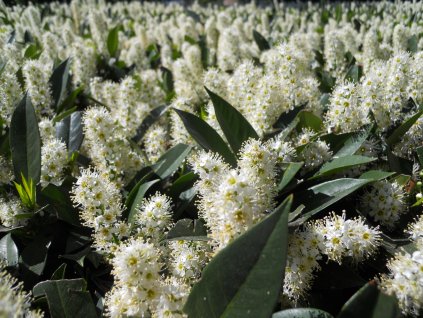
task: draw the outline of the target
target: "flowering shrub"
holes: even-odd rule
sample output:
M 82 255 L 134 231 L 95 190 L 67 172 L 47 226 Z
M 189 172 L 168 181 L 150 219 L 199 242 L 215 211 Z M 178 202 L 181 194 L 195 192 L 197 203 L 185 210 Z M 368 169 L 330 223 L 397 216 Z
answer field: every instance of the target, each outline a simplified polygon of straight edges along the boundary
M 421 317 L 423 313 L 423 22 L 423 2 L 346 3 L 261 6 L 250 4 L 230 7 L 130 2 L 110 4 L 103 1 L 74 0 L 67 4 L 54 3 L 9 7 L 0 2 L 0 317 L 13 317 L 333 317 Z

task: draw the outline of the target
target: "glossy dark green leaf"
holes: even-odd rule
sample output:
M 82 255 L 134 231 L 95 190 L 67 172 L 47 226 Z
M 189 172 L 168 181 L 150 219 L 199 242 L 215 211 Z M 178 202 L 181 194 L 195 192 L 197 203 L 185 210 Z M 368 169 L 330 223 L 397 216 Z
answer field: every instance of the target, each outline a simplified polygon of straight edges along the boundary
M 184 36 L 184 41 L 185 41 L 191 44 L 192 45 L 197 45 L 197 41 L 193 38 L 187 35 Z
M 157 107 L 150 111 L 150 112 L 144 119 L 141 124 L 137 129 L 135 136 L 132 139 L 133 141 L 138 142 L 141 140 L 147 131 L 162 115 L 166 113 L 168 106 L 166 105 L 162 105 Z
M 97 316 L 95 307 L 89 292 L 86 289 L 86 283 L 84 279 L 70 279 L 68 280 L 65 279 L 61 280 L 56 280 L 44 281 L 34 286 L 33 291 L 34 297 L 39 297 L 46 296 L 50 311 L 51 318 L 96 318 Z
M 161 67 L 163 82 L 163 88 L 166 93 L 170 93 L 171 92 L 174 90 L 174 82 L 172 72 L 168 69 L 164 67 Z
M 407 51 L 414 53 L 416 53 L 418 50 L 418 44 L 419 40 L 417 36 L 416 35 L 412 35 L 407 41 Z
M 358 165 L 365 164 L 377 160 L 377 158 L 373 158 L 364 156 L 354 155 L 342 156 L 344 157 L 335 158 L 331 161 L 324 164 L 321 168 L 313 177 L 314 178 L 332 175 L 330 174 L 335 174 Z
M 416 152 L 420 165 L 423 166 L 423 146 L 419 146 L 421 147 L 416 148 Z
M 191 151 L 192 147 L 184 144 L 177 144 L 160 157 L 157 161 L 156 165 L 153 166 L 153 170 L 156 174 L 158 176 L 162 179 L 164 179 L 168 177 L 175 172 L 186 158 Z
M 203 272 L 202 277 L 193 287 L 184 308 L 189 317 L 204 318 L 224 317 L 229 318 L 246 317 L 267 318 L 271 315 L 279 297 L 280 289 L 283 283 L 284 271 L 286 263 L 287 244 L 288 234 L 287 221 L 292 199 L 291 195 L 266 218 L 236 239 L 217 254 L 206 267 Z
M 322 93 L 331 93 L 332 90 L 335 85 L 336 79 L 330 75 L 327 71 L 320 70 L 320 71 L 316 73 L 316 75 L 320 83 L 320 85 L 319 87 Z
M 31 31 L 25 30 L 24 35 L 24 41 L 25 45 L 27 43 L 33 43 L 35 42 L 33 37 L 31 33 L 29 32 Z
M 141 203 L 143 200 L 145 195 L 150 188 L 151 186 L 160 181 L 160 180 L 157 179 L 141 184 L 138 189 L 137 194 L 130 208 L 128 216 L 128 222 L 131 223 L 133 222 L 137 212 L 138 207 Z
M 270 49 L 270 46 L 268 42 L 264 37 L 264 36 L 259 33 L 258 31 L 254 30 L 253 31 L 253 36 L 254 40 L 258 47 L 259 47 L 260 51 L 265 51 Z
M 65 110 L 53 118 L 53 123 L 57 123 L 61 121 L 65 118 L 69 116 L 77 110 L 77 106 L 75 106 L 73 107 Z
M 60 258 L 66 259 L 74 261 L 80 265 L 82 267 L 84 267 L 84 261 L 91 251 L 91 247 L 90 246 L 86 246 L 85 248 L 75 253 L 71 254 L 65 254 L 60 256 Z
M 11 233 L 8 233 L 0 239 L 0 259 L 3 260 L 6 266 L 13 266 L 17 265 L 19 257 L 18 253 L 18 249 L 12 237 L 11 238 Z
M 360 148 L 369 136 L 371 130 L 370 128 L 365 131 L 366 132 L 361 132 L 353 135 L 347 138 L 342 147 L 338 150 L 334 156 L 334 158 L 337 158 L 356 154 L 358 150 L 359 154 L 360 154 Z
M 323 120 L 311 112 L 310 111 L 306 111 L 302 110 L 304 111 L 299 112 L 298 117 L 300 121 L 299 122 L 297 126 L 297 130 L 300 131 L 304 128 L 308 128 L 314 130 L 312 131 L 318 132 L 322 129 L 323 125 Z
M 192 205 L 196 197 L 197 193 L 197 191 L 195 187 L 191 187 L 191 188 L 187 190 L 180 193 L 178 199 L 179 203 L 180 203 L 174 213 L 174 218 L 177 219 L 181 216 L 184 211 Z
M 173 182 L 173 183 L 169 191 L 172 195 L 177 195 L 182 192 L 187 190 L 193 186 L 196 180 L 197 181 L 198 180 L 198 176 L 193 172 L 191 171 L 181 176 Z
M 219 154 L 223 157 L 225 161 L 233 166 L 236 166 L 236 158 L 220 135 L 208 124 L 200 118 L 190 113 L 180 110 L 174 109 L 181 119 L 183 123 L 187 130 L 193 138 L 200 146 L 206 150 L 210 150 Z
M 207 235 L 207 231 L 203 221 L 200 219 L 193 220 L 191 219 L 182 219 L 177 221 L 174 227 L 170 230 L 166 236 L 166 240 L 176 240 L 207 241 L 208 239 Z
M 53 104 L 52 105 L 58 114 L 58 106 L 62 101 L 64 97 L 68 85 L 69 79 L 70 59 L 68 58 L 57 66 L 54 70 L 49 80 L 49 83 L 52 89 Z
M 293 308 L 291 309 L 287 309 L 273 314 L 271 318 L 332 318 L 334 317 L 330 314 L 322 310 L 313 308 Z
M 64 263 L 58 267 L 52 275 L 51 280 L 60 280 L 64 279 L 65 275 L 66 267 L 67 269 L 67 265 L 68 264 Z
M 280 128 L 284 129 L 288 127 L 297 116 L 300 111 L 304 109 L 306 105 L 305 104 L 297 107 L 296 107 L 292 110 L 290 110 L 281 114 L 273 126 L 275 128 Z
M 140 170 L 134 178 L 130 183 L 128 188 L 126 188 L 130 191 L 126 198 L 125 203 L 126 210 L 123 213 L 123 215 L 126 219 L 129 213 L 129 210 L 137 195 L 140 186 L 148 181 L 152 179 L 156 179 L 158 180 L 159 178 L 154 172 L 150 165 Z
M 389 172 L 378 170 L 370 170 L 368 171 L 367 171 L 360 176 L 359 179 L 369 179 L 373 181 L 377 181 L 388 178 L 389 177 L 395 174 L 395 172 Z
M 24 58 L 27 59 L 36 59 L 41 55 L 41 51 L 38 45 L 34 44 L 30 44 L 26 49 L 24 53 Z
M 107 39 L 107 45 L 108 51 L 111 57 L 116 57 L 116 54 L 118 50 L 119 44 L 119 34 L 120 26 L 116 26 L 110 30 Z
M 282 178 L 277 187 L 277 190 L 280 191 L 282 190 L 290 183 L 297 173 L 300 170 L 304 163 L 302 162 L 291 162 L 285 170 L 283 174 Z
M 64 98 L 63 102 L 60 103 L 57 107 L 57 113 L 60 113 L 60 115 L 55 117 L 58 117 L 63 114 L 60 112 L 64 111 L 63 112 L 72 108 L 75 108 L 76 111 L 75 102 L 79 95 L 83 93 L 84 89 L 84 88 L 82 85 L 71 92 L 68 96 Z M 55 121 L 59 121 L 61 120 L 57 120 Z
M 222 98 L 209 90 L 205 88 L 214 106 L 215 114 L 221 128 L 233 151 L 236 155 L 238 153 L 244 141 L 250 138 L 258 139 L 259 137 L 254 129 L 249 122 L 245 119 L 241 113 L 226 101 Z
M 40 194 L 40 199 L 44 199 L 48 204 L 52 206 L 57 214 L 58 219 L 62 220 L 70 224 L 78 226 L 80 225 L 79 219 L 78 212 L 73 205 L 69 197 L 67 192 L 60 188 L 50 183 L 47 187 L 43 188 Z
M 10 127 L 10 144 L 15 176 L 16 180 L 20 182 L 22 173 L 27 180 L 32 179 L 35 184 L 39 182 L 41 171 L 41 144 L 37 118 L 32 104 L 29 95 L 25 94 L 23 98 L 15 109 L 12 115 Z
M 355 83 L 359 83 L 360 80 L 363 75 L 363 67 L 360 65 L 355 64 L 351 65 L 347 72 L 344 79 Z
M 401 139 L 404 135 L 411 127 L 421 116 L 423 114 L 423 110 L 421 110 L 408 119 L 404 122 L 397 128 L 393 131 L 386 141 L 389 146 L 392 146 L 401 140 Z
M 56 137 L 66 143 L 69 155 L 76 151 L 78 151 L 82 143 L 84 135 L 83 134 L 82 116 L 82 112 L 78 111 L 74 112 L 56 124 Z
M 365 185 L 376 180 L 370 179 L 363 179 L 343 178 L 341 179 L 337 179 L 325 182 L 312 187 L 303 193 L 299 193 L 297 197 L 300 201 L 299 203 L 303 204 L 307 207 L 303 211 L 300 218 L 290 223 L 290 226 L 295 226 L 300 225 L 317 213 L 344 198 Z
M 46 266 L 47 254 L 51 244 L 51 239 L 44 237 L 37 237 L 23 249 L 21 256 L 21 262 L 24 267 L 30 272 L 36 275 L 36 276 L 40 276 L 43 272 Z
M 412 173 L 413 167 L 413 163 L 412 161 L 405 158 L 400 157 L 396 155 L 389 149 L 386 150 L 386 155 L 388 160 L 389 170 L 402 174 L 407 174 L 411 175 Z
M 349 299 L 342 308 L 337 318 L 358 318 L 356 317 L 365 318 L 396 318 L 400 316 L 400 311 L 395 297 L 387 295 L 381 292 L 376 285 L 372 283 L 368 283 Z

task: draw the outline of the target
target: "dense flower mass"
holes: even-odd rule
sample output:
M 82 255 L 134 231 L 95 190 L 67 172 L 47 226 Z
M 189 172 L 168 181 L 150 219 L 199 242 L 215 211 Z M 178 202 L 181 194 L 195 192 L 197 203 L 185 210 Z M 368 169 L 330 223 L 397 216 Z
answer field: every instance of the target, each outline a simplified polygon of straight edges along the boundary
M 78 316 L 82 307 L 88 317 L 99 315 L 109 317 L 168 317 L 245 316 L 258 309 L 268 316 L 277 310 L 308 306 L 330 309 L 335 317 L 348 299 L 331 299 L 335 292 L 344 295 L 371 280 L 405 316 L 423 317 L 423 2 L 335 3 L 324 4 L 264 2 L 230 6 L 215 3 L 183 5 L 176 2 L 125 2 L 89 0 L 8 6 L 0 2 L 0 317 L 41 317 L 43 309 L 48 317 Z M 253 282 L 270 284 L 265 290 L 246 287 Z M 334 277 L 353 275 L 334 284 L 331 271 L 336 271 Z M 242 261 L 245 269 L 232 266 Z M 34 293 L 34 301 L 24 289 Z
M 22 283 L 19 282 L 9 274 L 8 274 L 4 268 L 4 264 L 1 264 L 0 279 L 0 317 L 19 317 L 40 318 L 45 316 L 41 311 L 35 310 L 31 310 L 31 295 L 23 291 Z

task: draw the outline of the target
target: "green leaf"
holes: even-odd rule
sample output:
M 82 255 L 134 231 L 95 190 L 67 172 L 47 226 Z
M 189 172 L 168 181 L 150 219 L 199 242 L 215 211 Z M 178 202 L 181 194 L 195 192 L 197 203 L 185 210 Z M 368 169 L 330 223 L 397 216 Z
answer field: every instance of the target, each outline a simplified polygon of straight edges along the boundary
M 136 134 L 132 139 L 133 141 L 138 142 L 141 140 L 147 131 L 162 115 L 166 113 L 168 106 L 166 105 L 162 105 L 157 107 L 150 111 L 150 112 L 144 119 L 141 124 L 137 129 Z
M 373 181 L 377 181 L 388 178 L 389 177 L 395 174 L 395 172 L 387 172 L 379 170 L 369 170 L 361 175 L 359 178 L 360 179 L 370 179 Z
M 416 53 L 418 50 L 418 41 L 419 41 L 417 36 L 416 35 L 412 35 L 407 41 L 407 51 L 414 53 Z
M 336 79 L 330 75 L 327 71 L 318 71 L 316 74 L 317 77 L 320 83 L 319 89 L 320 89 L 322 93 L 331 93 L 332 90 L 335 85 Z
M 423 165 L 423 146 L 419 146 L 421 147 L 416 148 L 416 151 L 419 162 L 422 167 Z
M 421 110 L 408 119 L 392 132 L 392 134 L 388 137 L 386 141 L 389 146 L 392 146 L 401 140 L 401 139 L 407 132 L 416 121 L 420 118 L 423 113 L 423 110 Z
M 34 297 L 39 297 L 46 296 L 50 311 L 51 318 L 96 318 L 97 316 L 95 307 L 89 292 L 86 289 L 86 283 L 84 279 L 72 279 L 68 280 L 56 280 L 44 281 L 34 286 L 33 291 Z
M 297 173 L 301 168 L 303 166 L 304 162 L 291 162 L 285 170 L 282 178 L 277 187 L 277 190 L 280 191 L 284 189 L 291 181 L 295 176 Z
M 335 7 L 335 20 L 339 23 L 342 19 L 343 14 L 342 13 L 342 6 L 339 2 Z
M 216 116 L 220 126 L 234 153 L 237 154 L 242 146 L 243 142 L 250 138 L 258 139 L 259 137 L 254 129 L 241 113 L 226 101 L 216 94 L 205 88 L 213 104 Z
M 363 179 L 343 178 L 329 181 L 319 184 L 310 188 L 306 191 L 298 195 L 299 202 L 306 206 L 300 218 L 290 223 L 290 226 L 296 226 L 300 225 L 317 213 L 344 198 L 355 191 L 375 180 L 371 179 Z
M 254 30 L 253 31 L 253 36 L 254 40 L 261 51 L 265 51 L 270 49 L 270 46 L 268 42 L 264 37 L 264 36 L 259 33 L 258 31 Z
M 293 309 L 288 309 L 274 313 L 271 318 L 332 318 L 334 317 L 330 314 L 322 310 L 313 308 L 291 308 Z
M 277 120 L 273 126 L 275 128 L 280 128 L 284 129 L 290 126 L 290 125 L 294 120 L 297 116 L 300 111 L 301 111 L 305 108 L 306 104 L 299 106 L 294 108 L 294 109 L 287 112 L 282 113 Z
M 111 57 L 116 57 L 116 54 L 118 50 L 119 42 L 119 34 L 118 34 L 121 27 L 120 26 L 116 26 L 110 30 L 107 39 L 107 45 L 108 51 Z
M 24 41 L 25 45 L 27 43 L 33 43 L 35 42 L 33 37 L 31 33 L 27 30 L 25 30 L 24 35 Z
M 364 132 L 362 132 L 358 133 L 351 136 L 346 140 L 341 148 L 337 152 L 334 156 L 334 158 L 345 157 L 343 156 L 353 155 L 358 151 L 364 142 L 365 142 L 369 135 L 371 130 L 371 127 Z
M 26 94 L 15 109 L 12 115 L 10 127 L 10 144 L 15 176 L 17 181 L 21 181 L 21 172 L 27 180 L 32 179 L 36 185 L 40 181 L 41 167 L 41 144 L 37 118 L 29 96 L 30 95 Z
M 53 105 L 53 110 L 54 108 L 58 114 L 58 106 L 62 101 L 68 85 L 69 79 L 70 59 L 68 58 L 57 66 L 54 70 L 49 80 L 49 83 L 52 89 Z
M 60 255 L 60 257 L 66 259 L 74 261 L 80 265 L 82 267 L 84 267 L 84 261 L 86 257 L 90 254 L 91 250 L 91 246 L 88 245 L 83 249 L 77 252 L 72 254 L 68 254 Z
M 164 67 L 161 67 L 163 82 L 163 87 L 164 91 L 168 94 L 174 91 L 174 82 L 172 72 L 168 69 Z
M 11 233 L 8 233 L 8 234 L 2 237 L 0 241 L 0 257 L 4 262 L 6 266 L 14 266 L 18 264 L 18 249 L 16 245 L 11 236 Z
M 174 213 L 174 219 L 178 219 L 181 215 L 193 202 L 197 194 L 197 191 L 195 187 L 191 187 L 191 188 L 179 194 L 178 200 L 180 203 L 178 207 Z
M 24 267 L 29 271 L 39 277 L 43 272 L 46 265 L 47 255 L 49 249 L 51 244 L 51 239 L 43 237 L 36 237 L 32 242 L 28 244 L 22 252 L 21 257 L 21 261 Z
M 69 116 L 77 110 L 77 106 L 75 106 L 62 112 L 53 118 L 53 123 L 55 124 L 61 121 L 65 118 Z
M 130 208 L 128 216 L 128 222 L 131 223 L 134 221 L 135 215 L 136 215 L 138 206 L 140 205 L 143 200 L 145 195 L 151 186 L 160 181 L 161 180 L 157 179 L 141 184 L 138 189 L 137 194 Z
M 216 255 L 206 267 L 203 272 L 202 277 L 193 287 L 184 308 L 189 317 L 195 317 L 199 318 L 228 317 L 232 318 L 243 317 L 267 318 L 271 315 L 279 297 L 280 289 L 283 283 L 284 271 L 286 263 L 287 243 L 288 235 L 287 220 L 292 201 L 292 196 L 290 196 L 264 220 L 254 226 L 227 246 Z
M 318 132 L 322 129 L 323 125 L 323 120 L 311 112 L 309 111 L 304 111 L 304 110 L 298 113 L 299 122 L 297 126 L 297 131 L 301 131 L 304 128 L 309 128 L 316 132 Z
M 169 193 L 171 193 L 171 195 L 175 196 L 181 193 L 182 192 L 187 190 L 193 186 L 196 180 L 197 181 L 198 180 L 198 176 L 193 172 L 191 171 L 181 176 L 173 182 L 173 183 L 170 189 L 169 188 Z
M 65 275 L 65 270 L 66 272 L 67 265 L 66 263 L 62 263 L 62 265 L 61 265 L 56 269 L 51 278 L 51 280 L 60 280 L 64 279 Z
M 164 179 L 168 177 L 176 171 L 191 151 L 192 147 L 184 144 L 177 144 L 165 153 L 158 159 L 156 164 L 152 167 L 154 172 L 162 179 Z
M 56 212 L 59 219 L 76 226 L 80 225 L 79 219 L 78 212 L 73 206 L 72 202 L 68 196 L 68 192 L 50 183 L 47 187 L 43 188 L 40 194 L 40 199 L 46 201 L 45 203 L 52 206 Z
M 82 112 L 78 111 L 66 117 L 62 120 L 56 124 L 56 138 L 60 139 L 65 142 L 68 150 L 68 153 L 71 154 L 76 151 L 78 151 L 82 143 L 83 139 Z
M 126 198 L 125 203 L 126 208 L 129 209 L 132 205 L 138 192 L 139 187 L 147 181 L 148 181 L 153 178 L 156 179 L 160 179 L 155 174 L 151 166 L 147 166 L 147 167 L 142 168 L 135 176 L 128 185 L 127 189 L 128 189 L 129 193 Z M 128 216 L 129 210 L 127 210 L 128 212 L 124 212 L 124 215 Z
M 203 241 L 208 241 L 209 239 L 207 236 L 207 231 L 203 221 L 200 219 L 193 220 L 189 219 L 182 219 L 177 221 L 174 227 L 170 230 L 166 236 L 166 240 L 180 240 Z
M 197 43 L 197 41 L 191 37 L 187 35 L 184 36 L 184 41 L 185 41 L 191 44 L 192 45 L 196 45 Z
M 174 109 L 175 111 L 180 117 L 183 123 L 187 130 L 196 142 L 203 148 L 217 153 L 221 155 L 225 161 L 233 166 L 236 166 L 236 158 L 220 135 L 208 124 L 204 121 L 198 117 L 192 114 L 178 109 Z
M 314 175 L 312 179 L 319 177 L 326 176 L 333 174 L 338 173 L 346 169 L 359 165 L 368 163 L 377 160 L 377 158 L 373 158 L 364 156 L 354 155 L 342 156 L 344 157 L 335 158 L 331 161 L 324 164 L 318 172 Z
M 376 285 L 372 283 L 368 283 L 355 294 L 345 303 L 337 317 L 338 318 L 354 318 L 358 317 L 363 318 L 395 318 L 400 316 L 400 311 L 395 297 L 387 295 L 381 292 Z
M 30 44 L 26 49 L 24 53 L 24 58 L 27 59 L 36 59 L 41 55 L 41 51 L 37 44 Z
M 356 83 L 358 83 L 363 75 L 363 67 L 360 65 L 354 64 L 352 65 L 351 65 L 347 72 L 345 76 L 345 80 L 350 81 Z
M 330 148 L 335 154 L 342 148 L 349 138 L 355 135 L 354 133 L 345 133 L 339 134 L 333 133 L 329 133 L 327 134 L 323 134 L 319 136 L 319 139 L 329 144 Z
M 71 107 L 74 105 L 77 98 L 84 90 L 84 88 L 82 85 L 71 92 L 57 107 L 56 113 L 60 113 L 71 108 L 76 110 L 76 107 Z M 56 116 L 55 119 L 54 119 L 56 122 L 60 120 L 60 119 L 57 120 L 56 118 L 60 118 L 60 116 Z
M 413 162 L 407 159 L 397 156 L 389 149 L 387 149 L 386 152 L 387 157 L 389 166 L 389 170 L 394 171 L 401 174 L 412 174 L 413 164 Z

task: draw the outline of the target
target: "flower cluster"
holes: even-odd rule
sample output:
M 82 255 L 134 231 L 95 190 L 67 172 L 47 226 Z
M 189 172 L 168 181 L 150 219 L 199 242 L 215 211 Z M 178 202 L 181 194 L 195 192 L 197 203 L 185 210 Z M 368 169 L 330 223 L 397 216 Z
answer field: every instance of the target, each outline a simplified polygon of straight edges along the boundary
M 32 299 L 31 295 L 23 291 L 22 283 L 19 282 L 6 271 L 2 264 L 0 274 L 0 317 L 18 317 L 41 318 L 45 316 L 41 311 L 35 310 L 30 309 Z
M 369 257 L 374 255 L 381 242 L 381 233 L 379 229 L 366 225 L 364 219 L 360 217 L 353 219 L 346 219 L 345 213 L 341 216 L 333 213 L 323 219 L 305 224 L 302 230 L 297 230 L 294 234 L 289 237 L 288 248 L 288 256 L 283 291 L 283 295 L 296 302 L 305 295 L 310 288 L 314 277 L 313 272 L 317 271 L 321 268 L 318 261 L 325 257 L 329 260 L 338 262 L 340 264 L 346 258 L 350 258 L 354 262 L 361 262 Z
M 152 317 L 183 317 L 182 308 L 188 293 L 188 287 L 184 284 L 175 279 L 163 280 L 161 276 L 161 272 L 163 265 L 160 260 L 160 251 L 153 244 L 145 242 L 143 238 L 139 238 L 130 240 L 118 247 L 112 260 L 113 272 L 115 279 L 115 284 L 113 288 L 106 296 L 108 315 L 112 317 L 132 316 L 143 317 L 152 312 Z
M 115 184 L 110 181 L 107 176 L 96 170 L 87 169 L 82 171 L 72 190 L 72 198 L 74 203 L 81 210 L 80 215 L 85 225 L 94 229 L 94 233 L 95 245 L 100 249 L 111 252 L 115 249 L 116 240 L 118 241 L 129 234 L 129 226 L 120 220 L 123 208 L 121 204 L 121 196 L 119 191 Z
M 388 181 L 381 181 L 375 183 L 362 197 L 362 203 L 366 213 L 368 213 L 375 221 L 380 222 L 380 224 L 389 228 L 394 228 L 401 215 L 406 212 L 407 206 L 405 202 L 405 192 L 402 186 L 395 182 L 392 183 Z
M 237 168 L 231 168 L 218 156 L 209 152 L 201 152 L 193 158 L 192 163 L 193 169 L 200 177 L 197 187 L 201 197 L 198 205 L 201 215 L 206 221 L 211 231 L 210 235 L 216 243 L 218 248 L 222 248 L 264 217 L 266 210 L 271 209 L 274 205 L 273 199 L 275 194 L 270 185 L 275 182 L 277 158 L 273 152 L 269 150 L 270 144 L 250 139 L 245 143 L 240 151 L 240 157 Z
M 423 315 L 423 254 L 422 177 L 423 116 L 423 2 L 338 3 L 293 5 L 276 1 L 274 7 L 252 3 L 232 6 L 146 2 L 71 0 L 69 4 L 55 3 L 7 6 L 0 0 L 0 209 L 1 241 L 9 229 L 17 250 L 19 271 L 25 268 L 27 253 L 40 237 L 52 237 L 41 278 L 50 274 L 55 254 L 66 257 L 73 276 L 82 273 L 104 273 L 110 288 L 106 291 L 96 278 L 88 284 L 89 293 L 96 301 L 104 298 L 104 315 L 112 317 L 186 317 L 182 310 L 192 287 L 202 278 L 203 269 L 218 253 L 266 218 L 283 199 L 293 193 L 296 211 L 289 213 L 288 252 L 281 297 L 295 307 L 308 295 L 318 271 L 326 265 L 367 268 L 369 257 L 388 265 L 378 274 L 381 290 L 396 296 L 404 314 Z M 38 316 L 29 312 L 29 298 L 7 274 L 0 274 L 0 316 Z M 392 260 L 377 249 L 396 235 L 411 241 L 406 251 L 398 247 Z M 21 179 L 21 173 L 36 183 L 31 189 L 12 181 Z M 352 206 L 340 215 L 327 212 L 347 204 Z M 217 105 L 209 90 L 228 102 Z M 26 287 L 32 288 L 35 280 L 22 275 Z M 64 232 L 59 245 L 56 241 L 56 227 Z M 418 217 L 403 233 L 406 219 Z M 75 264 L 70 260 L 88 251 L 86 255 Z M 179 225 L 193 224 L 195 234 L 188 228 Z M 9 141 L 26 143 L 21 148 Z M 80 223 L 72 218 L 79 212 Z M 26 150 L 16 155 L 17 148 Z

